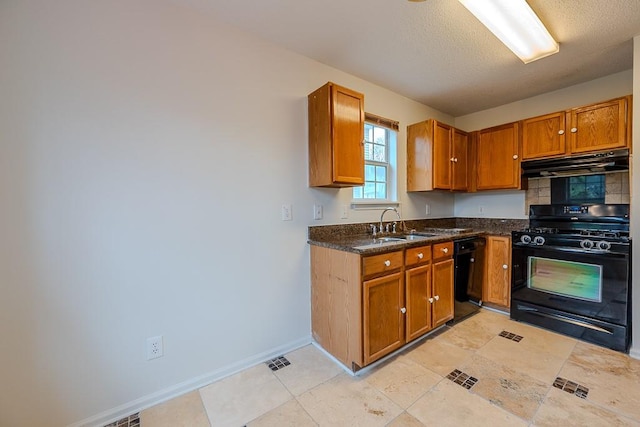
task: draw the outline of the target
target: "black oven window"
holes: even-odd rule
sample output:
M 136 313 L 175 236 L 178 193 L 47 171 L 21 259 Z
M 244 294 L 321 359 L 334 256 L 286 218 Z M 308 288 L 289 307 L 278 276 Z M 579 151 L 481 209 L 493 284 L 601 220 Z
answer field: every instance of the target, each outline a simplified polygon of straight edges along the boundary
M 601 204 L 605 202 L 605 190 L 606 186 L 605 179 L 605 175 L 584 175 L 580 176 L 555 178 L 551 179 L 551 204 Z

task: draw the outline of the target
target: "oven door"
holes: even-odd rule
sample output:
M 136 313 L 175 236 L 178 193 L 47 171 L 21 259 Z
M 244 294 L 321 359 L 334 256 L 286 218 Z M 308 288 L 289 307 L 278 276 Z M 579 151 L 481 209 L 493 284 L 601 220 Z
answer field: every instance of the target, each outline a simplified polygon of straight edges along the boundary
M 628 352 L 630 341 L 630 281 L 629 254 L 603 253 L 588 253 L 581 250 L 530 246 L 515 243 L 512 252 L 512 280 L 510 317 L 515 320 L 522 321 L 620 351 Z

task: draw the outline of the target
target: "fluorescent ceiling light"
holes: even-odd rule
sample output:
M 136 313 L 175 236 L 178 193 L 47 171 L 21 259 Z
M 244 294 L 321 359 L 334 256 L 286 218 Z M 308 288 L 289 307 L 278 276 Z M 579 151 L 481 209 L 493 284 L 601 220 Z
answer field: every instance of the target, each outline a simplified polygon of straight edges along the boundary
M 553 54 L 559 52 L 559 45 L 552 37 L 535 13 L 530 7 L 525 0 L 458 0 L 525 63 L 525 64 Z

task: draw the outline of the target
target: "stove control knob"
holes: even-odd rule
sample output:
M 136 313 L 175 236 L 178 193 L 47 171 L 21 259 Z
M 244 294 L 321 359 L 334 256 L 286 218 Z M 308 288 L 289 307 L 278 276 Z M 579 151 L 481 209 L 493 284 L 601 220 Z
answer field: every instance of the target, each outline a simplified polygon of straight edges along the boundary
M 587 239 L 580 241 L 580 246 L 584 249 L 592 249 L 594 246 L 595 245 L 593 241 Z
M 535 236 L 534 240 L 532 241 L 537 245 L 544 245 L 545 241 L 544 237 L 540 236 Z
M 531 243 L 531 236 L 525 234 L 520 237 L 520 241 L 525 244 L 527 244 Z
M 609 242 L 605 241 L 601 241 L 599 242 L 598 243 L 598 248 L 602 250 L 608 250 L 611 248 L 611 244 Z

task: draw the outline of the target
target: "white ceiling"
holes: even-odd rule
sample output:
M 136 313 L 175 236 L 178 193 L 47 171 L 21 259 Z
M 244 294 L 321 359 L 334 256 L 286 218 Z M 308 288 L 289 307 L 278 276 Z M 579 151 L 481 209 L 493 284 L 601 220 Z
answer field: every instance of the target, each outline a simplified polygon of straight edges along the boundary
M 232 0 L 179 0 L 180 3 L 212 11 L 220 19 L 269 41 L 374 83 L 456 117 L 526 98 L 632 68 L 633 37 L 640 34 L 640 0 L 527 0 L 560 45 L 560 53 L 525 65 L 456 0 L 429 0 L 417 3 L 401 0 L 268 0 L 251 2 Z

